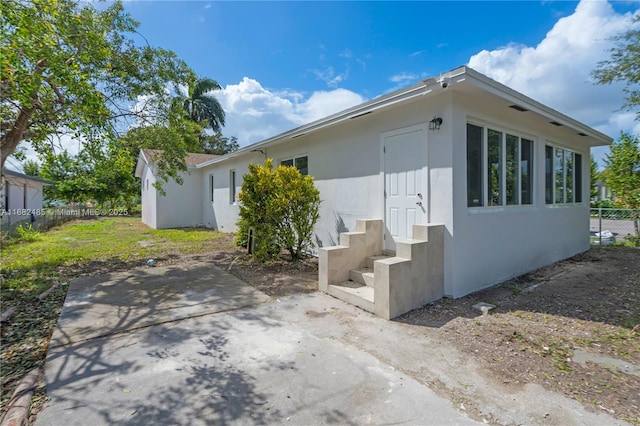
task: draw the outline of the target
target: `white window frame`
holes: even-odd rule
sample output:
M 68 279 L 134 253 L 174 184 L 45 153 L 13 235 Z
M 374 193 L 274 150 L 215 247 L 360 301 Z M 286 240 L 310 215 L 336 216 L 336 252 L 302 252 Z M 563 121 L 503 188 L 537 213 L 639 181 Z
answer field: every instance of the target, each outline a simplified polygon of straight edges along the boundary
M 211 174 L 209 176 L 209 184 L 210 200 L 211 204 L 214 204 L 215 197 L 214 194 L 215 190 L 214 181 L 214 176 L 215 175 Z
M 232 168 L 229 172 L 229 198 L 230 204 L 235 204 L 236 202 L 236 170 Z
M 308 154 L 301 154 L 299 155 L 293 156 L 280 159 L 279 162 L 280 165 L 284 165 L 282 164 L 287 161 L 291 161 L 292 162 L 292 166 L 294 166 L 304 175 L 308 175 L 309 173 L 309 158 Z M 306 158 L 307 165 L 306 169 L 306 173 L 302 173 L 304 172 L 296 165 L 297 160 L 304 158 Z
M 466 123 L 482 129 L 481 148 L 481 159 L 480 163 L 481 173 L 481 201 L 480 205 L 474 206 L 469 206 L 468 191 L 466 204 L 469 209 L 487 209 L 521 207 L 533 206 L 535 202 L 534 196 L 535 192 L 535 156 L 536 138 L 517 131 L 507 129 L 502 126 L 481 123 L 473 121 L 469 121 Z M 489 145 L 488 141 L 489 129 L 501 133 L 500 146 L 500 168 L 499 172 L 500 176 L 499 182 L 500 188 L 500 199 L 498 204 L 489 205 L 489 172 L 488 167 Z M 517 152 L 518 158 L 516 170 L 517 174 L 515 185 L 517 189 L 517 203 L 507 204 L 507 135 L 517 137 Z M 530 156 L 533 164 L 528 168 L 530 173 L 529 180 L 529 189 L 530 193 L 529 198 L 529 203 L 523 203 L 522 190 L 522 162 L 523 158 L 522 141 L 526 140 L 531 142 L 531 149 Z M 468 173 L 468 159 L 465 154 L 465 165 Z
M 545 164 L 545 205 L 549 206 L 556 205 L 565 205 L 582 204 L 584 199 L 583 188 L 583 165 L 582 163 L 584 154 L 558 144 L 546 141 L 545 146 L 544 154 Z M 557 174 L 556 176 L 557 156 L 559 150 L 562 154 L 562 199 L 558 201 L 557 192 L 558 188 L 556 184 Z M 567 154 L 571 154 L 573 158 L 571 173 L 572 183 L 571 200 L 568 202 L 567 179 L 568 165 Z M 547 182 L 547 172 L 546 168 L 547 162 L 547 148 L 551 148 L 551 187 L 549 188 Z M 547 190 L 551 189 L 551 202 L 547 198 Z

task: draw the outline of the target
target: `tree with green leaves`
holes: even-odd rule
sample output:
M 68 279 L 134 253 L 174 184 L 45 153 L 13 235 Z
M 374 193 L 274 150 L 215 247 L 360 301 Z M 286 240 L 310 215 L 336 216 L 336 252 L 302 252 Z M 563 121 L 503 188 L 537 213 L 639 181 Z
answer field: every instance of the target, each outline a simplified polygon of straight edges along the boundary
M 118 139 L 117 146 L 128 151 L 133 159 L 137 159 L 140 149 L 153 149 L 162 151 L 162 154 L 153 159 L 156 168 L 155 172 L 158 179 L 154 186 L 164 195 L 163 184 L 173 180 L 180 184 L 184 183 L 180 173 L 187 171 L 185 159 L 190 152 L 200 152 L 200 136 L 203 130 L 200 125 L 187 119 L 180 113 L 176 113 L 168 122 L 152 125 L 132 128 L 124 135 Z
M 200 147 L 203 153 L 221 155 L 236 151 L 239 147 L 239 146 L 236 136 L 228 137 L 224 136 L 219 131 L 212 135 L 203 134 L 200 139 Z
M 93 185 L 89 188 L 91 197 L 100 206 L 105 207 L 108 202 L 110 208 L 125 207 L 131 212 L 134 205 L 134 200 L 138 197 L 140 190 L 139 182 L 133 174 L 135 167 L 136 159 L 125 149 L 111 145 L 108 150 L 97 157 L 94 157 L 94 161 L 92 181 Z
M 196 77 L 193 71 L 171 51 L 149 46 L 138 47 L 133 39 L 140 37 L 137 31 L 138 23 L 127 14 L 119 0 L 99 11 L 92 4 L 73 0 L 8 0 L 1 3 L 0 48 L 0 150 L 2 154 L 0 165 L 24 142 L 29 142 L 43 158 L 52 153 L 52 136 L 66 134 L 100 147 L 134 122 L 139 124 L 165 122 L 172 113 L 170 106 L 172 97 L 184 86 L 191 87 Z
M 598 188 L 597 183 L 600 179 L 600 173 L 598 170 L 598 163 L 592 153 L 590 159 L 590 198 L 595 200 L 598 196 Z
M 616 82 L 624 82 L 625 101 L 621 109 L 632 111 L 640 106 L 640 89 L 637 84 L 640 83 L 640 28 L 637 23 L 640 23 L 640 15 L 635 15 L 631 20 L 629 29 L 625 32 L 613 38 L 616 43 L 614 47 L 609 50 L 611 55 L 610 59 L 599 62 L 596 69 L 592 74 L 597 84 L 610 84 Z M 636 119 L 640 119 L 640 112 L 637 112 Z
M 638 245 L 640 245 L 640 229 L 639 231 L 640 209 L 640 140 L 635 136 L 622 132 L 618 140 L 611 145 L 610 149 L 610 153 L 606 155 L 605 163 L 606 165 L 606 184 L 611 190 L 614 195 L 615 202 L 621 207 L 635 209 L 633 219 L 634 223 L 635 237 Z
M 40 176 L 41 171 L 40 168 L 40 164 L 37 162 L 33 160 L 25 160 L 22 164 L 24 174 L 31 176 L 36 177 Z
M 91 188 L 93 187 L 92 172 L 86 153 L 82 153 L 77 156 L 70 155 L 66 150 L 61 153 L 56 155 L 53 153 L 47 156 L 41 167 L 40 177 L 52 181 L 54 185 L 44 187 L 43 191 L 45 196 L 48 200 L 61 200 L 67 203 L 84 202 L 88 201 L 91 197 Z
M 188 92 L 186 96 L 180 97 L 178 99 L 189 118 L 196 123 L 206 123 L 205 127 L 210 129 L 218 133 L 225 124 L 225 114 L 223 109 L 219 102 L 211 92 L 217 90 L 221 90 L 221 86 L 214 80 L 209 78 L 198 78 L 188 86 Z

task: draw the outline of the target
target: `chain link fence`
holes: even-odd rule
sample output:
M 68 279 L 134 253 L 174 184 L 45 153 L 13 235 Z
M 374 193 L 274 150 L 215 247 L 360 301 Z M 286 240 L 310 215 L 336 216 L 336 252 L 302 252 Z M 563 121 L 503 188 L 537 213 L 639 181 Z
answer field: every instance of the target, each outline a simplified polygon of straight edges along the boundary
M 16 236 L 19 227 L 30 227 L 35 230 L 44 230 L 82 216 L 86 208 L 83 206 L 67 206 L 65 207 L 33 210 L 25 209 L 20 209 L 10 212 L 13 214 L 3 214 L 0 218 L 0 234 L 2 239 Z
M 640 227 L 640 210 L 612 208 L 592 208 L 590 211 L 590 240 L 592 245 L 606 245 L 621 244 L 638 245 L 638 240 L 639 236 L 638 231 Z

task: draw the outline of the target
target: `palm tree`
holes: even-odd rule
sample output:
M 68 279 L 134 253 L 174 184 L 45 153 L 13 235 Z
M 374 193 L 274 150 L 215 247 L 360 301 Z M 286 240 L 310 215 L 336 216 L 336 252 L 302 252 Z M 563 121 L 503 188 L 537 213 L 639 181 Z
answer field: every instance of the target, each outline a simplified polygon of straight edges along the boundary
M 220 90 L 221 86 L 214 80 L 209 78 L 198 78 L 188 89 L 188 95 L 181 100 L 184 109 L 191 120 L 198 123 L 203 121 L 207 121 L 207 127 L 211 128 L 214 132 L 220 131 L 225 122 L 225 112 L 217 99 L 210 92 L 216 90 Z

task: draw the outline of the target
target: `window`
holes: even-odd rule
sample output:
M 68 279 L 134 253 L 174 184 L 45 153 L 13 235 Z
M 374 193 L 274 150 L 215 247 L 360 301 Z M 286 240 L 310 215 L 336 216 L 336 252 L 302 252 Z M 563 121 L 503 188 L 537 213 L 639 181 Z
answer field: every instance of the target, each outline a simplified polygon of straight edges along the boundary
M 467 124 L 467 198 L 469 207 L 482 206 L 483 195 L 483 176 L 482 161 L 483 155 L 482 142 L 483 128 L 471 124 Z
M 533 172 L 533 141 L 513 134 L 468 123 L 467 128 L 467 203 L 469 207 L 532 204 Z
M 558 147 L 545 146 L 545 204 L 578 203 L 582 202 L 582 155 L 569 150 Z
M 521 204 L 533 204 L 533 196 L 532 192 L 533 188 L 533 183 L 532 179 L 533 171 L 533 140 L 521 139 L 520 166 L 520 186 Z
M 230 170 L 230 177 L 229 181 L 230 181 L 229 185 L 230 197 L 230 203 L 232 204 L 236 202 L 236 171 L 234 170 Z
M 302 175 L 308 175 L 308 156 L 302 156 L 283 160 L 279 161 L 281 165 L 288 166 L 295 166 L 299 170 Z
M 210 201 L 212 205 L 214 202 L 214 175 L 209 175 L 209 181 L 210 197 Z

